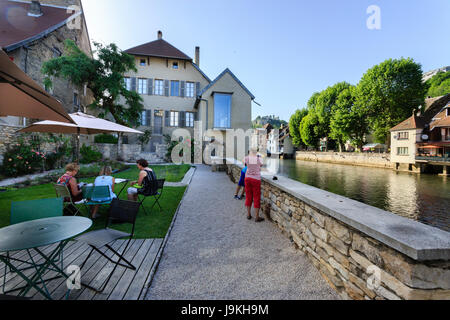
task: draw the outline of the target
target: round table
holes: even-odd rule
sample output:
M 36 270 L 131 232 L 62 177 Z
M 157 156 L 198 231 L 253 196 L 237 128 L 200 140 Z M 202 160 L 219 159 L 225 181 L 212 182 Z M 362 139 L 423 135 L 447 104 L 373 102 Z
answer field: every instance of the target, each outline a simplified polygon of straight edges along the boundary
M 29 284 L 21 289 L 20 296 L 25 296 L 28 291 L 33 287 L 50 300 L 52 298 L 44 286 L 45 291 L 37 285 L 54 279 L 43 280 L 42 277 L 46 270 L 51 266 L 53 271 L 57 271 L 61 276 L 68 277 L 61 268 L 55 264 L 54 259 L 62 253 L 69 240 L 89 229 L 92 225 L 92 220 L 81 217 L 54 217 L 25 222 L 13 225 L 0 229 L 0 252 L 7 253 L 7 256 L 0 255 L 0 260 L 4 262 L 11 270 L 15 272 L 25 280 Z M 25 276 L 22 271 L 11 263 L 12 258 L 9 257 L 9 252 L 26 250 L 31 258 L 30 250 L 33 249 L 42 257 L 44 262 L 42 264 L 30 263 L 37 272 L 31 277 Z M 60 243 L 50 254 L 46 255 L 38 248 L 54 244 Z M 15 289 L 10 292 L 19 290 Z

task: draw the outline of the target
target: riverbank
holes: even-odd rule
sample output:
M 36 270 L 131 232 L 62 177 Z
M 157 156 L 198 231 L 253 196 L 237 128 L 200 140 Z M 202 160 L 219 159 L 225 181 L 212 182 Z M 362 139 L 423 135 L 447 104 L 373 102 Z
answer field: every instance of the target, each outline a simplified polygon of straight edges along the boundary
M 310 152 L 300 151 L 296 152 L 295 159 L 297 160 L 319 162 L 350 165 L 389 169 L 395 169 L 395 163 L 390 163 L 390 154 L 359 153 L 352 153 L 330 152 Z

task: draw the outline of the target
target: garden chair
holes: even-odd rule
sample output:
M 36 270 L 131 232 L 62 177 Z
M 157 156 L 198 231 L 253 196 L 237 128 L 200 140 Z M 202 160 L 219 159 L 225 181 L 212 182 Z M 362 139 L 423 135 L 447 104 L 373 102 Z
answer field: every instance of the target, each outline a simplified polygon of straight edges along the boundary
M 149 197 L 154 197 L 155 201 L 152 206 L 150 210 L 151 213 L 156 204 L 159 206 L 161 212 L 163 210 L 159 201 L 163 193 L 164 183 L 165 185 L 165 179 L 158 179 L 160 180 L 156 180 L 156 189 L 154 194 L 146 195 L 138 195 L 138 199 L 146 215 L 148 215 L 144 205 L 143 204 L 145 200 Z M 142 201 L 141 199 L 142 196 Z
M 113 202 L 112 201 L 110 194 L 110 190 L 108 186 L 86 186 L 82 188 L 83 195 L 83 199 L 85 199 L 84 203 L 87 209 L 89 216 L 89 206 L 102 205 L 109 205 Z
M 114 267 L 101 288 L 98 289 L 84 283 L 82 285 L 99 293 L 103 292 L 116 269 L 119 265 L 132 270 L 136 270 L 136 267 L 130 262 L 124 258 L 124 256 L 134 235 L 135 228 L 135 224 L 140 205 L 140 203 L 125 200 L 113 199 L 107 216 L 106 225 L 104 229 L 90 232 L 80 236 L 76 240 L 87 244 L 92 248 L 85 260 L 81 265 L 80 270 L 82 270 L 84 266 L 91 256 L 94 251 L 98 252 L 102 256 L 115 265 Z M 113 221 L 116 224 L 132 224 L 132 229 L 131 233 L 128 233 L 108 228 Z M 124 249 L 120 253 L 113 249 L 110 244 L 119 239 L 128 237 L 129 238 Z M 109 257 L 100 249 L 105 248 L 113 253 L 113 256 L 117 256 L 119 260 L 115 261 Z M 121 263 L 122 260 L 124 264 Z
M 47 199 L 16 202 L 12 202 L 11 207 L 10 224 L 12 225 L 24 222 L 46 218 L 59 217 L 63 215 L 63 198 L 57 198 L 55 199 Z M 9 257 L 9 253 L 7 253 L 7 259 L 16 262 L 21 263 L 27 266 L 18 270 L 23 271 L 34 268 L 36 266 L 28 261 L 20 259 Z M 54 262 L 60 262 L 63 270 L 63 255 L 61 254 L 57 257 L 56 257 Z M 4 291 L 6 280 L 7 267 L 5 265 L 5 270 L 3 280 L 3 291 Z M 23 288 L 17 288 L 6 293 L 17 291 Z
M 63 198 L 64 200 L 64 207 L 63 211 L 67 209 L 68 208 L 75 208 L 75 212 L 73 212 L 74 217 L 80 213 L 81 213 L 79 209 L 76 205 L 77 204 L 81 204 L 85 202 L 83 201 L 82 201 L 75 203 L 72 198 L 71 194 L 67 186 L 60 185 L 56 184 L 54 184 L 55 191 L 58 198 Z

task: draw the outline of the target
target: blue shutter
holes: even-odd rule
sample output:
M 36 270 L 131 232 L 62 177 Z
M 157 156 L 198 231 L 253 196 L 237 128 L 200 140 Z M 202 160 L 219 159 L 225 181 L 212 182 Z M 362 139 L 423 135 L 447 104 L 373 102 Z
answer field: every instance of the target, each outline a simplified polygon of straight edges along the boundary
M 186 95 L 185 90 L 186 92 L 186 83 L 185 81 L 181 81 L 181 90 L 180 97 L 184 98 Z
M 170 84 L 169 80 L 165 80 L 165 95 L 167 98 L 170 94 L 170 87 L 169 89 Z
M 153 79 L 148 79 L 148 95 L 153 95 Z

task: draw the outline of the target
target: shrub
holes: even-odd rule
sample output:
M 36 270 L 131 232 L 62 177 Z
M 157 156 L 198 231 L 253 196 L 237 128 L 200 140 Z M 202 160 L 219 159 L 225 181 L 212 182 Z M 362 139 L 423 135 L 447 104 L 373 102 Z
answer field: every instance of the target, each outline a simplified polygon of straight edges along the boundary
M 118 144 L 118 138 L 110 134 L 99 134 L 101 135 L 96 135 L 94 139 L 95 143 L 104 144 Z
M 42 153 L 35 150 L 33 146 L 24 142 L 12 145 L 9 145 L 4 155 L 2 170 L 3 174 L 8 177 L 18 177 L 16 176 L 31 174 L 42 170 L 46 156 Z
M 102 158 L 102 154 L 90 146 L 87 146 L 83 144 L 80 150 L 81 157 L 80 162 L 83 164 L 88 164 L 97 162 L 101 160 Z

